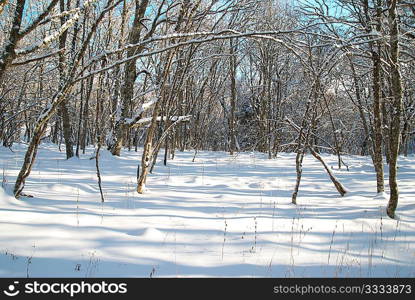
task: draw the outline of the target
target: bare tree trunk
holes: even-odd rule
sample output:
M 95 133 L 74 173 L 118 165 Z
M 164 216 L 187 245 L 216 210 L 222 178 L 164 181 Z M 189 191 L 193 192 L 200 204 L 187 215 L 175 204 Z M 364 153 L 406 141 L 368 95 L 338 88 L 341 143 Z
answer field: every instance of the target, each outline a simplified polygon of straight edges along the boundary
M 64 139 L 65 143 L 66 153 L 66 158 L 68 159 L 74 156 L 72 137 L 72 130 L 70 118 L 69 113 L 67 107 L 66 101 L 65 101 L 61 103 L 59 110 L 59 114 L 61 115 L 62 119 L 62 123 Z
M 374 135 L 373 142 L 373 160 L 376 173 L 377 189 L 377 193 L 380 193 L 384 191 L 384 175 L 383 160 L 382 149 L 383 145 L 382 122 L 382 110 L 381 87 L 382 86 L 381 79 L 381 43 L 378 41 L 375 46 L 373 42 L 370 43 L 373 66 L 373 108 L 374 122 L 373 135 Z M 377 0 L 376 13 L 378 19 L 376 23 L 376 30 L 381 33 L 382 12 L 381 1 Z M 368 1 L 365 1 L 366 14 L 368 15 Z M 368 21 L 371 22 L 371 21 L 368 17 Z
M 42 112 L 37 121 L 34 129 L 33 136 L 28 146 L 22 167 L 17 177 L 14 188 L 14 194 L 16 198 L 19 198 L 22 194 L 26 179 L 30 174 L 32 168 L 36 157 L 38 147 L 45 131 L 49 120 L 56 112 L 61 103 L 66 100 L 74 86 L 74 82 L 70 81 L 69 78 L 74 75 L 80 59 L 84 55 L 89 44 L 100 23 L 108 11 L 104 9 L 97 18 L 91 30 L 88 35 L 88 38 L 83 42 L 82 47 L 78 54 L 77 58 L 72 65 L 71 72 L 68 76 L 68 80 L 66 82 L 55 94 L 48 105 Z M 106 7 L 110 5 L 112 1 L 108 0 Z
M 81 84 L 80 93 L 80 101 L 79 114 L 78 129 L 77 136 L 76 151 L 75 155 L 79 158 L 80 154 L 79 155 L 80 146 L 81 132 L 82 118 L 83 114 L 84 98 L 84 81 L 83 81 L 79 84 Z
M 380 83 L 379 79 L 380 65 L 380 58 L 375 57 L 375 60 L 373 85 L 374 93 L 374 101 L 373 105 L 374 121 L 374 134 L 373 157 L 374 165 L 376 173 L 377 189 L 377 193 L 380 193 L 384 191 L 384 174 L 383 161 L 382 148 L 383 144 L 382 123 L 382 115 L 380 93 Z
M 24 161 L 20 171 L 17 177 L 14 188 L 14 194 L 17 199 L 22 195 L 22 193 L 25 183 L 26 178 L 30 175 L 31 170 L 35 161 L 36 156 L 38 147 L 40 143 L 42 137 L 46 129 L 47 124 L 50 119 L 55 113 L 60 103 L 66 98 L 69 93 L 72 86 L 68 85 L 63 91 L 59 92 L 55 95 L 55 99 L 51 102 L 53 103 L 50 107 L 46 107 L 42 113 L 41 117 L 37 121 L 37 123 L 34 129 L 33 136 L 26 151 Z
M 6 43 L 4 50 L 0 55 L 0 83 L 2 83 L 2 80 L 7 67 L 12 63 L 16 56 L 15 50 L 17 45 L 17 43 L 20 37 L 19 32 L 21 27 L 23 14 L 25 6 L 25 0 L 17 0 L 13 19 L 8 40 Z
M 353 83 L 355 90 L 355 94 L 357 102 L 357 106 L 359 111 L 359 115 L 362 122 L 363 127 L 365 134 L 365 141 L 363 142 L 361 154 L 364 155 L 368 146 L 372 144 L 372 139 L 368 124 L 367 123 L 367 119 L 366 119 L 364 110 L 363 105 L 362 97 L 358 79 L 354 64 L 352 58 L 350 54 L 346 54 L 349 60 L 353 78 Z
M 152 143 L 157 123 L 156 121 L 159 111 L 160 104 L 159 106 L 160 99 L 155 105 L 153 112 L 152 119 L 149 129 L 148 129 L 143 151 L 141 163 L 141 170 L 140 174 L 138 178 L 137 192 L 140 194 L 144 193 L 145 186 L 147 177 L 149 170 L 153 150 Z
M 124 135 L 129 127 L 125 123 L 125 119 L 129 117 L 131 103 L 134 93 L 134 83 L 137 77 L 136 63 L 137 59 L 132 59 L 126 63 L 125 69 L 123 86 L 121 88 L 121 96 L 120 115 L 116 121 L 115 127 L 113 135 L 114 140 L 111 141 L 110 150 L 113 155 L 120 156 L 121 151 L 124 141 Z M 133 24 L 129 36 L 128 42 L 131 44 L 135 44 L 139 42 L 141 33 L 143 27 L 142 20 L 144 17 L 149 1 L 147 0 L 140 1 L 136 0 L 135 3 L 135 14 Z M 143 49 L 139 49 L 134 48 L 127 51 L 127 57 L 131 57 Z
M 2 83 L 7 68 L 11 65 L 13 61 L 17 56 L 16 51 L 17 43 L 36 28 L 41 22 L 52 10 L 59 0 L 52 0 L 47 7 L 42 13 L 38 14 L 36 19 L 31 22 L 23 31 L 21 28 L 23 17 L 23 13 L 27 5 L 25 0 L 17 0 L 16 3 L 13 3 L 15 7 L 12 24 L 11 25 L 8 39 L 5 40 L 5 45 L 3 51 L 0 52 L 0 83 Z M 0 15 L 8 1 L 2 0 L 0 3 Z
M 59 108 L 58 113 L 62 120 L 62 126 L 65 143 L 66 151 L 66 158 L 68 159 L 74 156 L 73 148 L 72 135 L 72 130 L 70 118 L 67 106 L 67 99 L 61 103 Z M 60 84 L 61 89 L 65 83 L 67 74 L 67 69 L 65 56 L 65 52 L 59 52 L 59 66 Z M 59 38 L 59 49 L 65 49 L 66 45 L 67 35 L 67 30 Z M 64 14 L 65 8 L 65 0 L 60 0 L 60 12 Z M 61 26 L 67 21 L 67 17 L 60 17 Z M 67 2 L 68 7 L 66 8 L 70 9 L 70 1 Z
M 102 143 L 102 137 L 101 137 L 103 124 L 101 124 L 99 116 L 101 115 L 102 111 L 100 101 L 97 101 L 96 108 L 96 125 L 95 123 L 96 130 L 97 148 L 96 150 L 95 161 L 97 176 L 98 181 L 98 185 L 100 193 L 101 200 L 102 204 L 105 201 L 103 193 L 102 184 L 101 174 L 99 165 L 99 161 L 100 151 Z M 103 90 L 102 86 L 105 83 L 101 82 L 99 93 L 100 93 L 99 97 L 96 98 L 101 99 L 103 95 L 102 90 Z
M 160 87 L 158 93 L 159 98 L 156 102 L 153 111 L 151 122 L 147 132 L 141 163 L 141 172 L 137 171 L 138 182 L 137 187 L 137 192 L 140 194 L 144 193 L 145 186 L 147 178 L 149 171 L 151 161 L 152 163 L 154 149 L 152 145 L 157 124 L 157 119 L 160 109 L 160 105 L 161 99 L 166 99 L 166 86 L 168 77 L 173 61 L 174 56 L 178 49 L 175 49 L 170 51 L 166 54 L 163 66 L 162 73 L 157 76 L 157 83 Z M 182 2 L 180 11 L 175 28 L 175 32 L 180 32 L 182 23 L 186 14 L 186 11 L 189 7 L 190 1 L 187 0 Z M 189 19 L 185 22 L 190 22 L 191 17 L 188 15 Z M 199 1 L 197 5 L 201 4 Z M 194 9 L 197 7 L 196 5 Z
M 46 121 L 39 124 L 35 127 L 33 136 L 27 150 L 21 170 L 18 175 L 14 188 L 14 194 L 17 199 L 21 196 L 26 196 L 22 193 L 25 183 L 26 179 L 29 175 L 33 166 L 37 153 L 38 145 L 40 144 L 40 140 L 45 130 L 47 125 L 47 121 Z
M 408 155 L 408 143 L 410 135 L 409 130 L 409 120 L 406 118 L 405 118 L 403 127 L 401 136 L 403 149 L 401 151 L 406 158 Z
M 293 193 L 292 194 L 292 202 L 293 204 L 297 204 L 297 199 L 299 188 L 301 182 L 302 172 L 302 164 L 304 156 L 304 149 L 297 149 L 296 162 L 296 182 Z
M 346 189 L 341 183 L 333 174 L 328 166 L 323 159 L 312 147 L 307 147 L 309 148 L 311 153 L 315 158 L 321 162 L 328 174 L 331 180 L 335 186 L 340 195 L 343 196 L 347 193 L 347 190 Z
M 101 140 L 100 142 L 101 137 L 99 135 L 98 138 L 98 143 L 95 157 L 96 169 L 98 181 L 98 185 L 100 193 L 101 200 L 102 204 L 105 200 L 103 193 L 102 186 L 102 182 L 100 170 L 99 165 L 99 158 L 101 146 Z
M 90 77 L 88 81 L 87 93 L 86 94 L 85 104 L 83 110 L 83 115 L 82 120 L 83 118 L 82 132 L 80 144 L 83 154 L 85 154 L 85 152 L 87 144 L 87 140 L 89 121 L 88 123 L 89 117 L 89 101 L 91 96 L 93 85 L 93 77 Z
M 326 106 L 330 121 L 333 133 L 334 142 L 335 147 L 335 151 L 338 158 L 338 169 L 341 169 L 342 162 L 341 155 L 341 149 L 339 140 L 337 134 L 337 132 L 332 114 L 331 109 L 330 109 L 327 97 L 324 93 L 322 93 L 322 97 Z
M 231 84 L 230 88 L 231 95 L 230 99 L 231 103 L 229 121 L 229 137 L 230 141 L 229 148 L 230 155 L 233 155 L 236 148 L 236 144 L 235 121 L 235 114 L 236 106 L 237 98 L 236 100 L 237 95 L 236 86 L 236 60 L 235 47 L 233 39 L 230 39 L 230 74 Z
M 392 84 L 392 92 L 393 96 L 391 120 L 390 139 L 389 149 L 390 151 L 389 177 L 390 193 L 390 197 L 387 209 L 387 213 L 390 218 L 395 218 L 395 211 L 397 207 L 399 195 L 397 179 L 397 163 L 399 151 L 401 134 L 400 130 L 402 110 L 402 86 L 399 62 L 399 32 L 397 10 L 397 0 L 388 0 L 389 14 L 390 40 L 390 56 L 391 62 L 390 69 L 390 73 Z
M 157 158 L 157 154 L 159 151 L 164 141 L 166 146 L 165 151 L 164 160 L 165 164 L 163 165 L 167 165 L 168 149 L 168 138 L 170 134 L 170 131 L 176 126 L 182 122 L 185 122 L 189 120 L 191 116 L 184 116 L 186 117 L 182 119 L 184 120 L 179 119 L 172 123 L 173 124 L 166 123 L 166 128 L 161 136 L 157 142 L 156 147 L 155 145 L 154 149 L 151 160 L 152 160 L 152 165 L 150 171 L 151 174 L 156 162 Z
M 304 134 L 307 125 L 307 120 L 309 113 L 312 108 L 311 92 L 309 96 L 309 101 L 307 101 L 306 108 L 302 120 L 301 126 L 298 131 L 298 139 L 297 137 L 298 142 L 296 152 L 297 152 L 296 159 L 296 182 L 292 196 L 292 203 L 297 204 L 297 198 L 302 175 L 302 164 L 304 157 L 310 134 L 311 128 L 309 127 L 306 134 Z
M 82 149 L 85 154 L 85 148 L 84 133 L 86 129 L 85 125 L 87 121 L 83 119 L 85 117 L 84 113 L 85 107 L 89 105 L 85 104 L 85 99 L 87 102 L 92 90 L 93 77 L 85 81 L 83 79 L 80 84 L 81 85 L 80 90 L 80 102 L 79 115 L 78 128 L 76 148 L 76 156 L 79 157 L 80 155 L 79 150 Z M 76 36 L 79 30 L 79 25 L 77 22 L 76 27 L 76 31 L 72 43 L 72 52 L 74 56 L 75 54 L 76 40 Z M 84 18 L 82 28 L 82 42 L 84 41 L 86 32 L 86 18 Z M 77 0 L 76 4 L 78 9 L 80 4 L 80 0 Z M 84 57 L 81 58 L 81 64 L 84 65 Z M 89 83 L 88 87 L 85 85 Z M 89 84 L 91 86 L 88 88 Z M 86 89 L 86 94 L 84 93 Z

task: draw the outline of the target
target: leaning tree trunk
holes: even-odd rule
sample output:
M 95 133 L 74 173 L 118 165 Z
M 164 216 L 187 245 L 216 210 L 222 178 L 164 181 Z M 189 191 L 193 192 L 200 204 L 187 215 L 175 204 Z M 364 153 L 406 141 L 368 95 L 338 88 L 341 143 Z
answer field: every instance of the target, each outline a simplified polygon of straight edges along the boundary
M 143 151 L 141 163 L 141 172 L 137 172 L 137 174 L 140 173 L 138 179 L 137 192 L 142 195 L 144 192 L 147 176 L 149 172 L 150 165 L 153 151 L 152 142 L 153 142 L 154 134 L 157 124 L 157 118 L 159 111 L 159 106 L 160 108 L 159 102 L 161 101 L 157 101 L 154 108 L 151 123 L 149 129 L 148 129 Z
M 302 165 L 304 157 L 310 134 L 311 129 L 309 125 L 306 135 L 304 131 L 307 125 L 307 120 L 312 103 L 311 98 L 309 98 L 309 101 L 307 101 L 306 109 L 303 116 L 301 128 L 299 128 L 298 133 L 298 143 L 296 153 L 297 151 L 296 160 L 296 182 L 292 196 L 292 203 L 296 205 L 297 203 L 296 199 L 297 199 L 299 188 L 301 182 L 302 174 Z M 286 120 L 290 123 L 288 119 Z
M 311 153 L 316 159 L 320 161 L 327 172 L 330 178 L 340 195 L 343 196 L 347 193 L 347 190 L 346 189 L 342 184 L 333 174 L 328 166 L 323 159 L 313 148 L 313 147 L 310 146 L 308 147 Z
M 4 74 L 5 74 L 7 68 L 13 61 L 16 57 L 16 53 L 15 51 L 18 41 L 21 37 L 19 33 L 21 27 L 23 14 L 25 6 L 25 0 L 18 0 L 15 5 L 15 10 L 8 40 L 5 44 L 4 50 L 0 52 L 0 83 L 2 83 Z M 2 1 L 0 9 L 2 10 L 6 3 L 6 1 Z
M 49 120 L 55 113 L 59 106 L 66 98 L 70 91 L 72 86 L 68 85 L 63 91 L 57 93 L 52 101 L 52 103 L 46 107 L 37 121 L 37 123 L 34 129 L 33 136 L 30 142 L 27 150 L 25 156 L 23 164 L 19 173 L 16 180 L 14 188 L 14 194 L 16 198 L 19 198 L 22 194 L 26 179 L 30 173 L 36 158 L 37 150 L 47 126 Z
M 47 125 L 47 120 L 43 120 L 38 123 L 34 130 L 34 133 L 31 140 L 25 155 L 24 161 L 15 183 L 14 190 L 14 194 L 16 198 L 18 198 L 25 195 L 22 192 L 24 187 L 26 178 L 28 177 L 35 161 L 35 157 L 36 157 L 39 144 L 44 133 Z
M 154 134 L 156 129 L 157 123 L 157 119 L 160 109 L 160 103 L 162 98 L 166 97 L 166 92 L 165 88 L 170 71 L 173 63 L 173 59 L 175 55 L 178 50 L 174 49 L 167 53 L 165 60 L 163 71 L 157 81 L 157 84 L 159 84 L 160 88 L 158 92 L 158 98 L 154 106 L 151 123 L 148 129 L 143 151 L 141 163 L 141 173 L 138 168 L 137 175 L 137 192 L 140 194 L 144 193 L 145 186 L 147 177 L 149 172 L 154 150 L 153 145 Z M 190 1 L 184 1 L 174 30 L 178 33 L 180 32 L 180 28 L 184 19 L 186 13 L 186 9 Z M 174 39 L 170 42 L 174 43 Z M 194 8 L 198 7 L 196 5 Z
M 322 97 L 324 101 L 327 111 L 332 129 L 334 142 L 335 144 L 335 151 L 337 156 L 338 164 L 338 169 L 341 169 L 342 162 L 341 155 L 341 148 L 338 136 L 337 135 L 337 131 L 333 117 L 331 110 L 329 106 L 328 100 L 325 94 L 323 93 L 322 92 Z
M 71 72 L 67 77 L 68 81 L 64 84 L 61 84 L 61 88 L 59 90 L 53 97 L 51 101 L 43 111 L 36 122 L 36 125 L 34 129 L 33 136 L 28 146 L 25 156 L 24 161 L 15 183 L 14 190 L 14 194 L 16 198 L 19 198 L 22 194 L 26 179 L 30 174 L 32 168 L 36 157 L 38 147 L 45 131 L 49 120 L 56 112 L 61 103 L 66 100 L 73 87 L 75 82 L 70 81 L 69 78 L 72 78 L 75 74 L 76 68 L 87 49 L 93 36 L 106 13 L 111 10 L 104 9 L 100 14 L 93 25 L 86 39 L 83 43 L 81 49 L 78 53 L 77 57 L 70 68 Z M 112 4 L 112 0 L 108 0 L 106 7 L 107 8 Z M 84 4 L 88 3 L 90 5 L 94 1 L 89 1 Z
M 402 110 L 402 84 L 399 63 L 399 32 L 397 10 L 397 0 L 388 0 L 389 12 L 390 42 L 390 54 L 391 62 L 390 73 L 392 86 L 391 87 L 393 99 L 392 106 L 391 124 L 389 142 L 390 157 L 389 170 L 390 199 L 387 208 L 387 213 L 390 218 L 395 218 L 395 211 L 397 207 L 399 195 L 397 180 L 397 163 L 399 151 L 401 134 L 400 135 L 400 130 Z
M 292 126 L 298 133 L 298 142 L 296 152 L 297 152 L 296 159 L 296 182 L 292 196 L 292 203 L 296 205 L 297 203 L 297 198 L 302 175 L 302 166 L 303 160 L 305 155 L 311 132 L 312 128 L 311 124 L 314 120 L 315 116 L 311 116 L 315 110 L 318 100 L 318 83 L 319 82 L 315 81 L 312 86 L 309 93 L 308 98 L 305 109 L 302 119 L 301 124 L 302 125 L 297 128 L 287 117 L 285 121 Z M 306 134 L 304 131 L 307 129 Z

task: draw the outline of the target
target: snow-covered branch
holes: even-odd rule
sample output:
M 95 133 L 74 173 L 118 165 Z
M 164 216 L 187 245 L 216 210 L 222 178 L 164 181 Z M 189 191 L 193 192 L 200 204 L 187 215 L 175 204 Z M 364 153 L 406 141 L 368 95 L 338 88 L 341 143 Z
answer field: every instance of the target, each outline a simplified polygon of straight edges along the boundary
M 45 37 L 41 42 L 37 44 L 33 44 L 25 48 L 16 50 L 16 55 L 24 55 L 45 47 L 49 45 L 55 40 L 56 40 L 66 31 L 70 28 L 75 25 L 76 22 L 86 10 L 89 7 L 99 1 L 97 0 L 86 0 L 83 6 L 72 10 L 73 15 L 55 32 Z
M 156 119 L 157 122 L 163 121 L 180 122 L 189 122 L 192 116 L 191 115 L 187 115 L 185 116 L 177 116 L 165 117 L 158 116 Z M 147 118 L 142 118 L 137 121 L 134 123 L 128 123 L 131 124 L 131 127 L 139 127 L 146 124 L 150 123 L 152 119 L 151 117 L 145 117 Z

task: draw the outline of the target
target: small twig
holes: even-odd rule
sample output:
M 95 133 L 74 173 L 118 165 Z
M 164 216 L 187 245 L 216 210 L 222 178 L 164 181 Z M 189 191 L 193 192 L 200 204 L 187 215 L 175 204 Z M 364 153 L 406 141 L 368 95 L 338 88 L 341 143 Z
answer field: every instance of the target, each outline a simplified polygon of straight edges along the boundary
M 79 186 L 77 192 L 77 201 L 76 214 L 77 222 L 77 226 L 79 226 Z
M 225 218 L 225 225 L 223 238 L 222 251 L 222 259 L 223 261 L 224 253 L 224 247 L 226 240 L 227 226 L 227 222 Z
M 100 192 L 101 200 L 102 204 L 105 201 L 102 189 L 102 184 L 100 172 L 99 165 L 99 152 L 101 147 L 101 143 L 99 141 L 97 147 L 95 159 L 96 163 L 96 168 L 98 180 L 98 184 Z
M 335 232 L 337 227 L 337 224 L 336 224 L 332 234 L 330 245 L 328 257 L 328 262 L 327 264 L 329 265 L 331 253 L 333 243 L 334 239 Z

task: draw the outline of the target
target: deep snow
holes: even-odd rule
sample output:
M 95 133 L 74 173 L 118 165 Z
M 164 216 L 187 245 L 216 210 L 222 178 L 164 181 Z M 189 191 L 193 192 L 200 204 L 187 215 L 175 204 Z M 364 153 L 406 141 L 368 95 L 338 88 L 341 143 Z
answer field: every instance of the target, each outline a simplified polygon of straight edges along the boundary
M 12 152 L 6 148 L 0 148 L 0 164 L 4 189 L 0 187 L 0 277 L 7 277 L 231 277 L 415 277 L 415 157 L 400 157 L 399 180 L 401 195 L 397 212 L 399 220 L 390 220 L 385 213 L 387 195 L 376 195 L 374 170 L 368 157 L 347 156 L 343 159 L 351 166 L 349 171 L 336 169 L 336 156 L 323 155 L 337 177 L 350 192 L 344 197 L 339 196 L 320 163 L 310 155 L 305 158 L 303 176 L 297 206 L 291 204 L 291 194 L 295 180 L 294 154 L 279 153 L 278 158 L 269 160 L 261 153 L 242 153 L 232 156 L 223 152 L 200 152 L 192 163 L 193 152 L 176 152 L 176 156 L 165 168 L 160 161 L 147 181 L 147 192 L 141 196 L 135 192 L 136 170 L 142 153 L 123 151 L 121 157 L 113 157 L 102 149 L 100 161 L 105 203 L 101 205 L 98 187 L 92 148 L 79 159 L 65 160 L 65 151 L 59 152 L 55 145 L 41 145 L 36 163 L 26 184 L 25 193 L 32 194 L 34 198 L 13 199 L 11 192 L 24 155 L 25 145 L 15 145 Z

